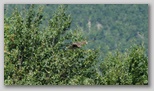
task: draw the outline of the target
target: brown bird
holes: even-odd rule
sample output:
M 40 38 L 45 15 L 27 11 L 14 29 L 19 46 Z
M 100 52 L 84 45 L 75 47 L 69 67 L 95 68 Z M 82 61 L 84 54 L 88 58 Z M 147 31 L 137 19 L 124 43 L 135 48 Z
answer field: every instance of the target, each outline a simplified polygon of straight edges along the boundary
M 69 47 L 68 45 L 68 48 L 71 49 L 79 48 L 88 43 L 87 41 L 84 41 L 80 42 L 76 42 L 72 43 Z

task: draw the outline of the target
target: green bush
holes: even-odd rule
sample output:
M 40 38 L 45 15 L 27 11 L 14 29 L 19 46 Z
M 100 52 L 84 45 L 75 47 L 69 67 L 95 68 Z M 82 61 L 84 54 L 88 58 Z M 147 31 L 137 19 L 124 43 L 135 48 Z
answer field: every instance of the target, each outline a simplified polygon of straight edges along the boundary
M 105 60 L 101 63 L 100 68 L 101 72 L 102 70 L 102 80 L 103 84 L 107 84 L 128 85 L 147 85 L 148 83 L 148 59 L 145 54 L 145 51 L 143 46 L 135 46 L 131 48 L 124 53 L 117 52 L 113 53 L 109 53 L 105 58 Z
M 84 40 L 79 30 L 78 29 L 73 31 L 67 29 L 69 29 L 71 22 L 70 14 L 69 16 L 65 12 L 65 7 L 63 6 L 59 6 L 58 11 L 54 13 L 53 17 L 49 21 L 48 25 L 43 27 L 43 28 L 40 27 L 43 20 L 42 12 L 44 8 L 40 7 L 36 12 L 34 9 L 34 5 L 32 5 L 27 12 L 25 17 L 23 17 L 16 8 L 12 15 L 12 16 L 8 18 L 5 17 L 5 21 L 4 25 L 5 31 L 5 67 L 4 66 L 5 74 L 4 72 L 5 85 L 14 85 L 12 84 L 21 85 L 60 85 L 60 84 L 64 85 L 71 84 L 69 85 L 75 84 L 70 82 L 74 77 L 79 76 L 81 78 L 92 79 L 93 75 L 89 75 L 95 73 L 95 68 L 92 66 L 94 66 L 96 62 L 97 52 L 96 52 L 92 50 L 88 50 L 82 49 L 83 48 L 72 50 L 74 49 L 69 49 L 65 48 L 68 46 L 67 40 L 69 43 L 77 41 Z M 88 80 L 83 83 L 81 79 L 80 79 L 80 83 L 74 83 L 77 84 L 85 84 L 89 82 L 90 81 L 92 80 Z

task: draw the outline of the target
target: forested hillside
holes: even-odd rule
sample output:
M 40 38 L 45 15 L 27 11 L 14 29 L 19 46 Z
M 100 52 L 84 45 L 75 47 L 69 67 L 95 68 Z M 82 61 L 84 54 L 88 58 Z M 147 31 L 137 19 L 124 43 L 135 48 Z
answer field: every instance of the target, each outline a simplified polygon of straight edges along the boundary
M 62 5 L 55 5 L 49 4 L 45 5 L 21 5 L 9 4 L 4 6 L 4 41 L 5 45 L 4 50 L 4 84 L 7 85 L 75 85 L 141 85 L 148 85 L 148 5 L 144 4 L 132 4 L 122 5 L 102 4 L 92 5 L 88 4 L 86 5 L 82 4 Z M 69 49 L 68 46 L 82 41 L 86 41 L 89 43 L 77 48 Z
M 83 31 L 85 36 L 89 43 L 87 47 L 90 48 L 96 48 L 100 47 L 102 51 L 106 52 L 108 51 L 117 50 L 117 49 L 123 52 L 125 49 L 130 47 L 134 44 L 140 44 L 138 45 L 144 44 L 146 49 L 146 53 L 148 56 L 148 5 L 142 4 L 140 5 L 136 4 L 124 5 L 120 4 L 116 5 L 105 4 L 98 4 L 94 5 L 88 4 L 87 5 L 83 4 L 74 4 L 72 5 L 67 5 L 67 13 L 71 15 L 72 20 L 70 29 L 74 29 L 79 28 Z M 43 17 L 50 19 L 58 6 L 59 5 L 52 5 L 48 4 L 50 5 L 43 5 L 41 6 L 45 6 L 44 9 Z M 24 9 L 29 7 L 28 5 L 22 6 L 24 5 L 10 5 L 8 7 L 8 16 L 12 12 L 15 7 L 15 6 L 19 7 L 17 8 L 22 11 Z M 6 4 L 5 7 L 7 6 Z

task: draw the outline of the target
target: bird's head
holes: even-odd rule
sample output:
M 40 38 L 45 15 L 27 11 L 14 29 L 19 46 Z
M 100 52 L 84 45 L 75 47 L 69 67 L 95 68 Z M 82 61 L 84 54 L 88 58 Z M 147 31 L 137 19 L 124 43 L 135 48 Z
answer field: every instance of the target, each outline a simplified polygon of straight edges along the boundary
M 88 44 L 87 40 L 86 42 L 85 40 L 85 44 Z

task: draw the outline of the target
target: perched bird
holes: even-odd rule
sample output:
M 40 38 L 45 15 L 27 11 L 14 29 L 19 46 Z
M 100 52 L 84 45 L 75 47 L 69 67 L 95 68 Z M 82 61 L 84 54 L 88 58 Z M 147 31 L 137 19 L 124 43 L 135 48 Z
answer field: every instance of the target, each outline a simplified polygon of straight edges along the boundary
M 84 41 L 80 42 L 76 42 L 72 43 L 69 47 L 68 45 L 68 48 L 71 49 L 79 48 L 88 43 L 87 41 Z

